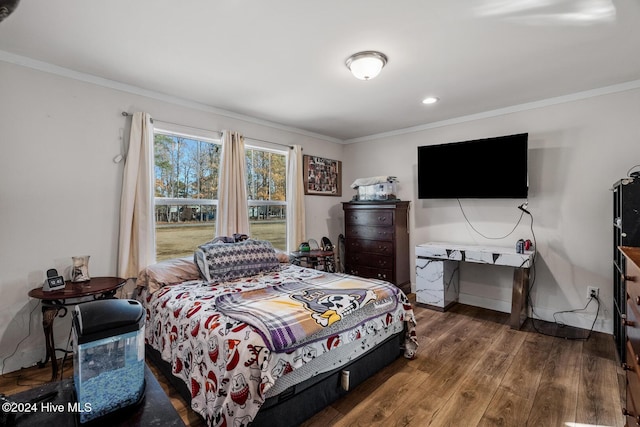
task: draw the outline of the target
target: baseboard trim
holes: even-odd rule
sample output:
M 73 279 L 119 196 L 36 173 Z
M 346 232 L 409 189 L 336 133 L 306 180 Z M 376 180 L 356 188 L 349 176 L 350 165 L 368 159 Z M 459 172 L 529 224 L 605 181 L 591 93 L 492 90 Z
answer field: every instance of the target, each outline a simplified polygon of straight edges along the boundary
M 458 301 L 462 304 L 479 307 L 496 311 L 507 313 L 511 313 L 511 301 L 506 301 L 496 300 L 476 295 L 466 294 L 460 293 Z M 583 329 L 590 330 L 595 318 L 595 310 L 582 313 L 570 313 L 557 316 L 565 325 Z M 613 322 L 611 318 L 604 317 L 608 314 L 604 307 L 601 307 L 599 315 L 593 327 L 594 331 L 610 334 L 613 334 Z M 555 322 L 553 314 L 557 313 L 561 310 L 541 308 L 536 306 L 532 312 L 531 307 L 528 308 L 529 317 L 549 322 Z

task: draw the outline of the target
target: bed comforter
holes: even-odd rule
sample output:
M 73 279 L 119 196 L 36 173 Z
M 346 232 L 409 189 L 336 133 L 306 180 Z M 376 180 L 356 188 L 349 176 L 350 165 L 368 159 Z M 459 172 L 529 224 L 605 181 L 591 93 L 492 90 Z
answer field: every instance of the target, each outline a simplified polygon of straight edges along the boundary
M 164 360 L 171 363 L 173 374 L 183 380 L 191 390 L 191 403 L 193 410 L 202 415 L 209 426 L 246 425 L 252 421 L 265 399 L 265 394 L 277 379 L 335 348 L 358 341 L 363 350 L 377 345 L 376 335 L 381 335 L 382 331 L 396 333 L 406 329 L 405 357 L 413 357 L 417 345 L 414 314 L 406 296 L 400 291 L 396 292 L 397 304 L 388 304 L 389 310 L 373 317 L 365 316 L 340 329 L 341 321 L 334 322 L 320 339 L 306 339 L 304 343 L 280 352 L 270 350 L 260 330 L 241 320 L 222 314 L 216 306 L 216 300 L 227 295 L 298 282 L 319 286 L 327 282 L 328 273 L 287 264 L 279 271 L 218 283 L 196 280 L 165 286 L 155 292 L 145 289 L 137 297 L 146 307 L 145 339 L 147 343 L 160 352 Z M 356 282 L 380 284 L 384 282 L 347 276 L 340 276 Z

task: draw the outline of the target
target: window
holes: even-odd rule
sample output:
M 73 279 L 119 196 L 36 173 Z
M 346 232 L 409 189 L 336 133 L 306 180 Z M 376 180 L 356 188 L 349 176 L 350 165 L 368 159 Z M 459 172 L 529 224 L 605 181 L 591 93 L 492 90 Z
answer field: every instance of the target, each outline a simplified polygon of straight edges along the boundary
M 218 175 L 221 148 L 220 141 L 183 135 L 156 130 L 154 137 L 155 163 L 155 210 L 156 232 L 156 256 L 158 260 L 191 255 L 198 245 L 210 240 L 214 237 L 218 189 Z
M 156 232 L 156 258 L 160 260 L 191 255 L 197 246 L 210 240 L 215 236 L 215 223 L 217 210 L 218 180 L 221 150 L 221 144 L 219 139 L 192 136 L 156 129 L 154 137 L 155 163 L 155 210 Z M 271 241 L 275 248 L 286 249 L 286 174 L 287 152 L 246 145 L 247 184 L 248 204 L 251 238 Z
M 246 145 L 247 192 L 250 228 L 251 237 L 262 240 L 269 240 L 275 248 L 286 250 L 286 176 L 287 152 L 271 150 Z

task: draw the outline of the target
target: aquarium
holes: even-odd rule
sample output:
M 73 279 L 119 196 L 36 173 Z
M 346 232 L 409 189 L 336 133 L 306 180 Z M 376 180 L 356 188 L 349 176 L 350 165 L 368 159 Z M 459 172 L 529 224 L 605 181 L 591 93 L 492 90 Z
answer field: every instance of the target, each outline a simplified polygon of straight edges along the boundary
M 139 302 L 131 300 L 108 299 L 76 305 L 73 321 L 73 333 L 75 346 L 74 359 L 74 385 L 78 405 L 80 422 L 84 423 L 140 402 L 143 396 L 145 387 L 144 374 L 145 361 L 144 346 L 144 310 Z

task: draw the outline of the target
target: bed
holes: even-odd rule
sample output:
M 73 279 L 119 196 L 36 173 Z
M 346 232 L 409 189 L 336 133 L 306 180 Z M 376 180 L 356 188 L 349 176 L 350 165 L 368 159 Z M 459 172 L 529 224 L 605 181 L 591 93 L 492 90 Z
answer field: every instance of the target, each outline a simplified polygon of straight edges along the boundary
M 137 299 L 144 304 L 146 313 L 145 336 L 148 357 L 158 362 L 177 388 L 210 426 L 296 425 L 316 412 L 402 354 L 408 358 L 414 357 L 417 346 L 414 314 L 406 295 L 390 283 L 342 274 L 324 272 L 280 262 L 269 242 L 249 241 L 231 244 L 205 244 L 196 249 L 193 259 L 185 258 L 164 261 L 142 270 L 138 278 Z

